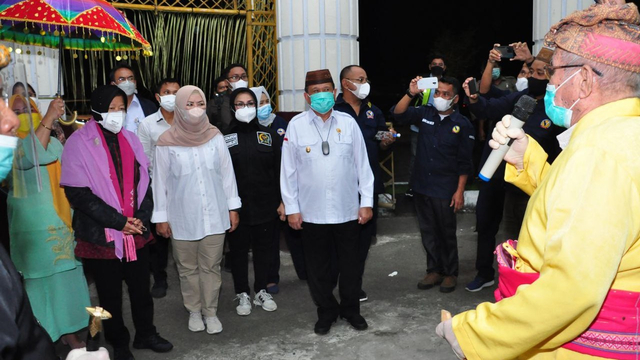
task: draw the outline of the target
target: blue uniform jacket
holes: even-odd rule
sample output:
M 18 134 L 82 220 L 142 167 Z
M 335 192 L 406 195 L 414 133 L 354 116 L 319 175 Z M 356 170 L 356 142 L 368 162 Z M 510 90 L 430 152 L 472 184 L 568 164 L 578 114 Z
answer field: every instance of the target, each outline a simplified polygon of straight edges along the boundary
M 457 188 L 460 175 L 468 175 L 473 171 L 472 156 L 473 145 L 475 140 L 473 126 L 467 118 L 455 111 L 442 120 L 434 106 L 409 107 L 404 114 L 395 114 L 395 118 L 399 124 L 413 124 L 419 127 L 419 133 L 416 156 L 412 180 L 414 192 L 436 198 L 443 199 L 451 199 Z M 390 111 L 395 111 L 395 105 Z
M 386 131 L 388 130 L 384 116 L 381 110 L 371 103 L 368 99 L 364 99 L 360 107 L 359 115 L 357 115 L 351 105 L 345 102 L 342 94 L 339 94 L 335 102 L 334 110 L 340 111 L 348 114 L 355 119 L 364 137 L 368 157 L 371 169 L 374 175 L 374 193 L 379 194 L 384 192 L 384 185 L 381 177 L 382 173 L 379 163 L 380 140 L 376 140 L 375 136 L 378 131 Z

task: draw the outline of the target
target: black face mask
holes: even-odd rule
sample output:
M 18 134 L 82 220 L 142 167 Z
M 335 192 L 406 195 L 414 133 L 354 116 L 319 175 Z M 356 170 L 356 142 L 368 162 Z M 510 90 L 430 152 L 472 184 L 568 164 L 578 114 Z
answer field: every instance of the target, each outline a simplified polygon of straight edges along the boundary
M 430 70 L 432 75 L 436 77 L 441 77 L 444 72 L 444 68 L 439 66 L 432 66 Z
M 543 80 L 537 79 L 533 77 L 529 77 L 531 78 L 528 78 L 528 94 L 533 97 L 537 97 L 542 96 L 545 94 L 547 85 L 549 81 L 550 80 Z

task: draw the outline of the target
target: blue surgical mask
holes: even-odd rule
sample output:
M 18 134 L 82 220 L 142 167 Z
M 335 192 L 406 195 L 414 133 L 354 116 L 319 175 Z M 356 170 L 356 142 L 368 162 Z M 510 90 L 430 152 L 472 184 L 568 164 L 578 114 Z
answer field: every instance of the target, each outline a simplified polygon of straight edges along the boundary
M 492 71 L 492 79 L 494 79 L 494 80 L 499 78 L 501 74 L 501 69 L 499 68 L 493 68 Z
M 571 121 L 573 113 L 572 108 L 580 101 L 579 97 L 568 109 L 555 104 L 555 97 L 558 90 L 568 81 L 574 76 L 579 73 L 580 70 L 578 70 L 557 87 L 551 84 L 547 85 L 544 101 L 546 114 L 555 125 L 567 128 L 571 127 Z
M 17 146 L 18 142 L 18 138 L 13 136 L 0 135 L 0 181 L 4 180 L 8 175 L 12 168 L 13 163 L 14 151 Z
M 310 107 L 317 112 L 321 114 L 326 114 L 332 109 L 335 104 L 335 100 L 333 92 L 321 92 L 310 95 L 311 102 Z
M 272 108 L 270 104 L 266 104 L 266 105 L 259 107 L 257 112 L 257 116 L 259 120 L 267 120 L 272 111 Z

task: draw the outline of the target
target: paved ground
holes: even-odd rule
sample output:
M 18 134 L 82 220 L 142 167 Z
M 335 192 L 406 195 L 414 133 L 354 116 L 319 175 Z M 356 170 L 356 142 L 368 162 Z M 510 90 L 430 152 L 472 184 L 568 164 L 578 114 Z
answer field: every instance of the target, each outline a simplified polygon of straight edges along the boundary
M 456 313 L 472 308 L 480 302 L 492 300 L 493 287 L 477 293 L 468 293 L 463 286 L 474 278 L 475 245 L 475 215 L 471 213 L 458 215 L 458 242 L 460 253 L 460 276 L 457 290 L 450 294 L 439 293 L 438 289 L 418 290 L 415 285 L 424 275 L 426 261 L 411 200 L 399 195 L 396 212 L 387 212 L 379 220 L 377 241 L 371 249 L 364 280 L 364 288 L 369 296 L 369 301 L 362 303 L 361 312 L 370 325 L 368 330 L 360 332 L 353 329 L 345 321 L 339 320 L 326 336 L 315 335 L 313 331 L 316 314 L 306 282 L 297 279 L 290 257 L 286 250 L 282 252 L 280 293 L 274 297 L 279 309 L 271 314 L 255 307 L 251 315 L 244 317 L 236 316 L 231 274 L 224 272 L 218 314 L 225 331 L 216 335 L 209 335 L 205 332 L 191 333 L 187 328 L 188 313 L 183 309 L 176 270 L 171 260 L 169 268 L 169 291 L 166 298 L 155 301 L 155 322 L 160 334 L 174 343 L 174 350 L 166 354 L 156 354 L 146 350 L 132 350 L 137 360 L 189 359 L 282 359 L 286 360 L 321 359 L 455 359 L 447 344 L 435 335 L 434 330 L 440 319 L 440 310 L 444 308 Z M 409 135 L 407 131 L 406 142 L 399 144 L 396 166 L 402 168 L 406 166 Z M 407 171 L 401 170 L 397 181 L 406 181 Z M 125 318 L 132 331 L 131 317 L 127 312 Z
M 379 220 L 379 234 L 369 256 L 363 287 L 369 295 L 369 301 L 362 303 L 361 311 L 370 324 L 369 330 L 359 332 L 351 328 L 345 321 L 339 320 L 325 337 L 314 335 L 315 310 L 305 281 L 297 280 L 289 254 L 283 251 L 282 258 L 280 293 L 274 297 L 278 305 L 278 311 L 270 313 L 256 307 L 248 317 L 236 316 L 231 274 L 224 272 L 218 314 L 224 328 L 221 334 L 191 333 L 187 328 L 188 315 L 182 305 L 176 270 L 172 261 L 169 268 L 170 289 L 166 298 L 155 301 L 155 322 L 161 335 L 173 342 L 176 348 L 168 354 L 156 354 L 146 350 L 132 350 L 138 360 L 186 359 L 282 359 L 291 360 L 314 359 L 454 359 L 445 342 L 435 335 L 434 329 L 438 322 L 440 309 L 448 309 L 454 314 L 474 307 L 477 303 L 492 300 L 492 290 L 486 289 L 478 293 L 468 293 L 463 286 L 474 277 L 475 241 L 475 214 L 459 214 L 458 219 L 458 238 L 460 254 L 460 274 L 458 289 L 450 294 L 442 294 L 437 289 L 417 290 L 416 283 L 424 275 L 425 257 L 421 244 L 416 220 L 412 213 L 410 200 L 399 198 L 398 214 L 385 216 Z M 130 314 L 124 316 L 131 330 Z M 397 276 L 388 276 L 396 271 Z

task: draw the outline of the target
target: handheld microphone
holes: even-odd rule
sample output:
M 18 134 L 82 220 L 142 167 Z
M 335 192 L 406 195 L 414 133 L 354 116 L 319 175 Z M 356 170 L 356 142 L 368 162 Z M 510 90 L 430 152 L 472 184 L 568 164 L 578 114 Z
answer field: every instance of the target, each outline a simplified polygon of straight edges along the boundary
M 517 102 L 511 115 L 511 123 L 508 129 L 518 129 L 522 128 L 524 124 L 535 109 L 536 104 L 536 100 L 529 96 L 523 95 Z M 479 178 L 487 183 L 494 174 L 504 158 L 514 140 L 515 139 L 510 139 L 507 144 L 502 145 L 497 149 L 493 149 L 486 161 L 479 174 Z

